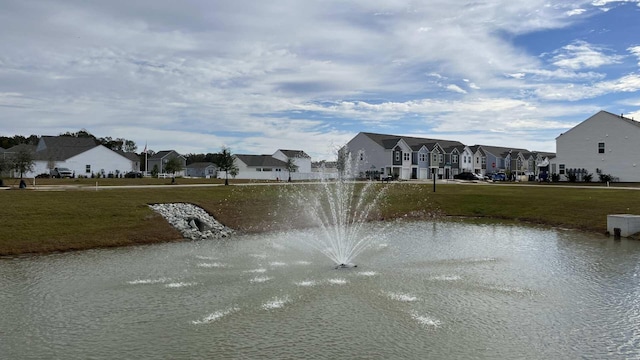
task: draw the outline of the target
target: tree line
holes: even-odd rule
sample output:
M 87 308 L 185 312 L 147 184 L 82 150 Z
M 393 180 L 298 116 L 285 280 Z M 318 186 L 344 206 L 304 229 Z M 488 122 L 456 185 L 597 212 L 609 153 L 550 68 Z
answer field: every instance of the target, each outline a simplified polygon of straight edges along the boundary
M 89 132 L 85 129 L 82 129 L 76 132 L 67 132 L 59 134 L 59 136 L 63 136 L 81 138 L 91 138 L 98 144 L 103 145 L 108 148 L 115 151 L 121 151 L 135 153 L 137 149 L 135 141 L 123 138 L 101 137 L 99 138 Z M 41 137 L 37 135 L 31 135 L 27 137 L 20 135 L 16 135 L 11 137 L 5 136 L 0 136 L 0 147 L 7 149 L 20 144 L 37 145 Z

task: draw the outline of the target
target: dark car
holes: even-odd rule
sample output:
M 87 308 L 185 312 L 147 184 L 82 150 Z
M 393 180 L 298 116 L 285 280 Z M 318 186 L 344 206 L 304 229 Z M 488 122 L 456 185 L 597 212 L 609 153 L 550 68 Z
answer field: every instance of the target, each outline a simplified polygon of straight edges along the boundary
M 135 172 L 131 171 L 133 172 L 129 172 L 124 175 L 125 178 L 142 178 L 143 176 L 144 175 L 140 172 Z
M 470 172 L 462 172 L 462 173 L 455 175 L 454 174 L 454 179 L 467 180 L 478 180 L 477 176 L 474 174 Z

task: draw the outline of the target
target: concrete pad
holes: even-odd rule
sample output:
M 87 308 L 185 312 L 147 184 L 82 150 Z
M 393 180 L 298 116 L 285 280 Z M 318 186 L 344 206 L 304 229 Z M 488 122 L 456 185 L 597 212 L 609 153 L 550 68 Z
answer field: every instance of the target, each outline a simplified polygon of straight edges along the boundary
M 615 214 L 611 215 L 607 215 L 607 231 L 611 234 L 615 234 L 614 228 L 620 228 L 620 236 L 624 237 L 628 237 L 640 232 L 640 215 L 626 214 Z

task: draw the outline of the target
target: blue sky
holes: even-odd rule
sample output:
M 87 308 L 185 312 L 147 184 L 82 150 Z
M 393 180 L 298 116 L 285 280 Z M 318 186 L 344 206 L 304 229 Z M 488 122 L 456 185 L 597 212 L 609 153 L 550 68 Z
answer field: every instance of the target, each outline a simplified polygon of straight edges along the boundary
M 270 154 L 279 149 L 304 149 L 314 160 L 333 159 L 335 149 L 363 131 L 457 140 L 469 145 L 480 144 L 555 152 L 555 137 L 602 109 L 640 120 L 640 0 L 542 1 L 394 1 L 388 0 L 310 1 L 168 1 L 7 0 L 0 2 L 0 135 L 51 135 L 84 129 L 99 137 L 123 137 L 154 150 L 174 149 L 182 153 L 216 152 L 228 145 L 233 153 Z

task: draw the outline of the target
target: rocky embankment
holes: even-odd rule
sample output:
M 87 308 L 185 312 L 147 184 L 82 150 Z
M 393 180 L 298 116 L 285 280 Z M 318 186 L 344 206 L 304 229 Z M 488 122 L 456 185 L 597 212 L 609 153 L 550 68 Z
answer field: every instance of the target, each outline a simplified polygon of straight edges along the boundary
M 201 208 L 192 204 L 186 203 L 169 203 L 167 204 L 155 204 L 149 205 L 151 208 L 162 216 L 187 239 L 196 240 L 218 239 L 227 237 L 233 234 L 234 230 L 223 225 Z

